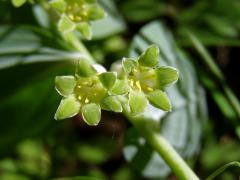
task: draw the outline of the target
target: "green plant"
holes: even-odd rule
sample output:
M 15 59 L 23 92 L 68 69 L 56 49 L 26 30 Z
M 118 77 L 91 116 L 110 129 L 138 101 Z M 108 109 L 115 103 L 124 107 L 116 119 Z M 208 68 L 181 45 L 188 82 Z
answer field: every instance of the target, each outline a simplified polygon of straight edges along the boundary
M 206 123 L 207 115 L 207 106 L 204 89 L 198 79 L 201 81 L 224 115 L 230 121 L 229 125 L 239 134 L 239 103 L 237 97 L 226 83 L 226 79 L 203 45 L 218 45 L 223 42 L 229 45 L 236 45 L 240 42 L 234 39 L 238 31 L 238 24 L 231 19 L 239 16 L 236 12 L 239 6 L 232 1 L 226 3 L 221 0 L 214 1 L 217 7 L 212 8 L 207 1 L 193 2 L 189 8 L 175 0 L 168 2 L 160 2 L 153 0 L 137 2 L 133 1 L 81 0 L 33 0 L 13 0 L 9 2 L 0 0 L 0 19 L 3 23 L 0 27 L 0 80 L 2 84 L 0 96 L 0 111 L 8 122 L 1 121 L 0 144 L 1 154 L 8 154 L 14 151 L 7 148 L 11 143 L 12 147 L 23 139 L 31 137 L 37 139 L 20 143 L 13 157 L 0 160 L 0 178 L 50 178 L 64 176 L 77 176 L 68 179 L 139 179 L 139 174 L 147 178 L 167 178 L 172 172 L 180 179 L 200 179 L 222 163 L 233 161 L 240 156 L 234 152 L 240 146 L 233 138 L 224 134 L 218 139 L 214 137 L 217 133 L 206 133 L 206 128 L 212 123 Z M 121 144 L 122 140 L 113 139 L 116 133 L 123 138 L 123 132 L 114 132 L 119 123 L 123 123 L 122 127 L 127 127 L 123 145 L 123 154 L 130 167 L 116 167 L 110 174 L 105 164 L 113 156 L 116 148 L 113 144 Z M 196 54 L 187 53 L 178 46 L 193 47 L 206 65 L 205 68 L 195 61 Z M 113 138 L 100 137 L 98 129 L 110 127 Z M 196 161 L 202 165 L 197 176 L 192 169 Z M 201 151 L 201 137 L 209 137 L 203 141 L 208 143 Z M 234 8 L 232 12 L 225 11 L 222 7 L 229 5 Z M 141 24 L 160 16 L 163 20 L 152 21 L 143 26 Z M 213 178 L 230 165 L 226 165 L 209 178 Z M 73 121 L 52 121 L 55 109 L 55 120 L 71 119 Z M 115 3 L 119 3 L 120 13 L 116 10 Z M 224 21 L 219 20 L 218 14 L 224 15 Z M 57 93 L 53 91 L 54 79 Z M 38 173 L 43 163 L 43 173 Z M 135 35 L 135 29 L 142 26 Z M 34 156 L 28 159 L 28 152 Z M 214 10 L 210 13 L 204 13 L 210 9 Z M 79 170 L 77 163 L 83 165 Z M 130 169 L 137 170 L 135 175 Z M 11 3 L 20 9 L 11 7 Z M 115 63 L 113 59 L 121 59 Z M 121 121 L 114 121 L 120 117 Z M 9 6 L 11 10 L 5 11 Z M 174 27 L 171 31 L 168 27 Z M 60 99 L 60 105 L 56 107 Z M 221 157 L 224 152 L 225 158 Z M 61 101 L 58 94 L 62 96 Z M 132 36 L 133 40 L 129 43 Z

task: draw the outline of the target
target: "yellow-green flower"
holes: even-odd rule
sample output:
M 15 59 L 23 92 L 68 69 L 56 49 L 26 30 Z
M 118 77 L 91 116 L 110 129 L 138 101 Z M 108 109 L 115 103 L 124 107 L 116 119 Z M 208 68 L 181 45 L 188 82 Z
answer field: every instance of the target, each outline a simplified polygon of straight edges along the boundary
M 63 32 L 67 32 L 71 31 L 75 29 L 79 30 L 83 36 L 84 37 L 88 39 L 90 39 L 92 35 L 91 31 L 90 22 L 93 21 L 103 18 L 106 15 L 103 9 L 97 4 L 95 0 L 53 0 L 50 2 L 52 7 L 57 10 L 57 11 L 60 15 L 60 19 L 58 25 L 59 30 Z
M 130 109 L 134 115 L 143 112 L 148 102 L 152 105 L 165 111 L 171 111 L 171 104 L 166 93 L 164 91 L 165 87 L 174 83 L 178 80 L 179 75 L 177 70 L 173 67 L 167 66 L 158 67 L 159 57 L 159 50 L 156 45 L 152 45 L 136 59 L 124 58 L 122 64 L 124 72 L 123 79 L 129 86 L 129 96 L 128 94 L 129 102 Z
M 55 119 L 58 120 L 69 118 L 81 113 L 84 120 L 88 125 L 96 125 L 99 123 L 101 116 L 101 109 L 109 110 L 117 112 L 122 112 L 122 107 L 120 103 L 115 96 L 110 96 L 107 90 L 113 86 L 116 80 L 116 74 L 111 72 L 104 72 L 99 74 L 93 66 L 88 64 L 85 60 L 80 60 L 78 64 L 78 73 L 74 76 L 57 76 L 55 79 L 56 89 L 59 94 L 63 96 L 63 97 L 55 115 Z

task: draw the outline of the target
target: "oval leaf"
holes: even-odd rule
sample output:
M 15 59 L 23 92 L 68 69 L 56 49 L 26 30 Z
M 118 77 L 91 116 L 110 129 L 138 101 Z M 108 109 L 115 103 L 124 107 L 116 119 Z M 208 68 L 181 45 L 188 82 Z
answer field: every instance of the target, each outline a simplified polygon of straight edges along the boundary
M 101 110 L 100 106 L 94 103 L 89 103 L 91 104 L 87 104 L 82 107 L 82 115 L 84 120 L 87 124 L 91 126 L 95 126 L 98 125 L 99 122 L 101 118 Z

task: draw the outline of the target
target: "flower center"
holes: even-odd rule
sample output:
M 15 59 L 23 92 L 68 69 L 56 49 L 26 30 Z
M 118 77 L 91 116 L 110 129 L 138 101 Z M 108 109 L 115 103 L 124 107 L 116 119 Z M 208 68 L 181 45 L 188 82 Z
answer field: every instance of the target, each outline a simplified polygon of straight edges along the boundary
M 66 13 L 71 20 L 75 22 L 80 22 L 86 20 L 87 16 L 87 9 L 86 5 L 83 0 L 68 0 L 67 3 L 68 4 L 67 7 Z
M 142 92 L 146 93 L 151 92 L 156 88 L 156 78 L 157 80 L 156 74 L 154 70 L 150 68 L 142 68 L 138 67 L 140 68 L 135 68 L 130 72 L 129 77 L 129 84 L 133 90 L 134 90 L 138 92 L 144 91 Z
M 87 104 L 92 102 L 95 103 L 100 103 L 105 96 L 107 95 L 107 91 L 103 86 L 97 77 L 91 77 L 85 78 L 79 77 L 77 81 L 77 84 L 75 88 L 75 93 L 77 97 L 78 100 L 83 104 Z

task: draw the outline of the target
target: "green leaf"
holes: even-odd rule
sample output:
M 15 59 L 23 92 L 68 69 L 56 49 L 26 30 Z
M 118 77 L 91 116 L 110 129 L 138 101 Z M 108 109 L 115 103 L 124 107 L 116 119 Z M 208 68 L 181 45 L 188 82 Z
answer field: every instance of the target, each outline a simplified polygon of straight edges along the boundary
M 143 93 L 137 93 L 133 91 L 131 93 L 130 91 L 129 98 L 129 105 L 132 115 L 136 115 L 142 113 L 143 113 L 143 112 L 146 107 L 148 103 L 147 99 Z
M 145 66 L 150 67 L 154 67 L 158 64 L 159 58 L 159 49 L 157 45 L 151 45 L 151 47 L 150 45 L 144 53 L 140 56 L 138 60 L 139 64 Z
M 87 104 L 82 107 L 82 115 L 84 120 L 87 124 L 91 126 L 95 126 L 98 125 L 99 122 L 101 118 L 101 109 L 99 105 L 92 103 L 88 104 Z
M 99 78 L 101 82 L 104 86 L 104 87 L 108 89 L 112 88 L 116 81 L 117 75 L 115 72 L 103 72 L 105 73 L 101 73 L 99 76 Z
M 162 66 L 157 68 L 156 67 L 156 72 L 158 79 L 158 83 L 160 88 L 163 88 L 174 83 L 178 80 L 179 76 L 179 73 L 177 69 L 169 66 Z
M 75 29 L 75 23 L 70 20 L 65 14 L 62 14 L 62 15 L 58 23 L 58 27 L 59 31 L 67 33 L 65 32 L 69 32 Z
M 219 16 L 207 16 L 206 18 L 206 22 L 215 33 L 226 37 L 227 36 L 232 37 L 236 37 L 238 34 L 237 28 L 229 21 Z
M 123 32 L 127 29 L 126 24 L 118 11 L 118 9 L 115 4 L 115 1 L 109 0 L 100 0 L 98 1 L 104 9 L 107 14 L 108 15 L 104 18 L 98 21 L 95 21 L 91 22 L 93 34 L 93 39 L 103 39 Z
M 121 80 L 117 79 L 115 83 L 111 89 L 110 92 L 112 95 L 122 95 L 126 94 L 129 90 L 129 88 L 127 80 L 123 79 L 125 80 Z
M 222 173 L 227 169 L 230 167 L 234 166 L 240 168 L 240 162 L 234 161 L 235 162 L 231 162 L 224 165 L 219 168 L 215 171 L 208 177 L 207 176 L 206 180 L 213 180 L 214 179 Z
M 67 2 L 66 4 L 65 0 L 52 0 L 49 2 L 52 7 L 62 13 L 65 12 L 65 11 L 67 7 Z
M 98 5 L 91 5 L 87 10 L 87 17 L 91 20 L 96 20 L 104 18 L 106 15 L 105 11 Z
M 78 24 L 77 24 L 76 28 L 80 33 L 81 31 L 82 36 L 88 40 L 91 40 L 92 36 L 92 32 L 90 24 L 86 22 L 82 22 Z
M 13 5 L 16 7 L 19 7 L 23 5 L 27 0 L 11 0 Z
M 122 112 L 122 106 L 120 102 L 116 96 L 110 96 L 106 97 L 103 101 L 103 106 L 107 107 L 106 108 L 106 110 L 108 110 L 116 112 Z
M 93 66 L 88 63 L 87 60 L 83 59 L 82 59 L 78 61 L 77 74 L 82 77 L 88 77 L 92 75 L 95 75 L 97 73 Z
M 67 96 L 73 93 L 74 89 L 76 85 L 76 81 L 74 76 L 57 76 L 55 79 L 55 87 L 59 94 L 66 97 Z
M 126 74 L 129 74 L 132 70 L 134 68 L 138 65 L 137 61 L 131 58 L 123 58 L 122 62 L 123 64 L 123 68 Z
M 147 95 L 149 101 L 152 105 L 165 111 L 171 111 L 171 103 L 166 93 L 160 90 L 156 90 L 152 92 Z
M 80 102 L 72 95 L 66 98 L 62 99 L 58 108 L 55 115 L 55 119 L 57 120 L 61 120 L 72 117 L 79 113 L 80 107 Z
M 50 28 L 50 18 L 48 12 L 40 5 L 37 4 L 33 6 L 33 13 L 36 20 L 40 26 L 46 28 Z

